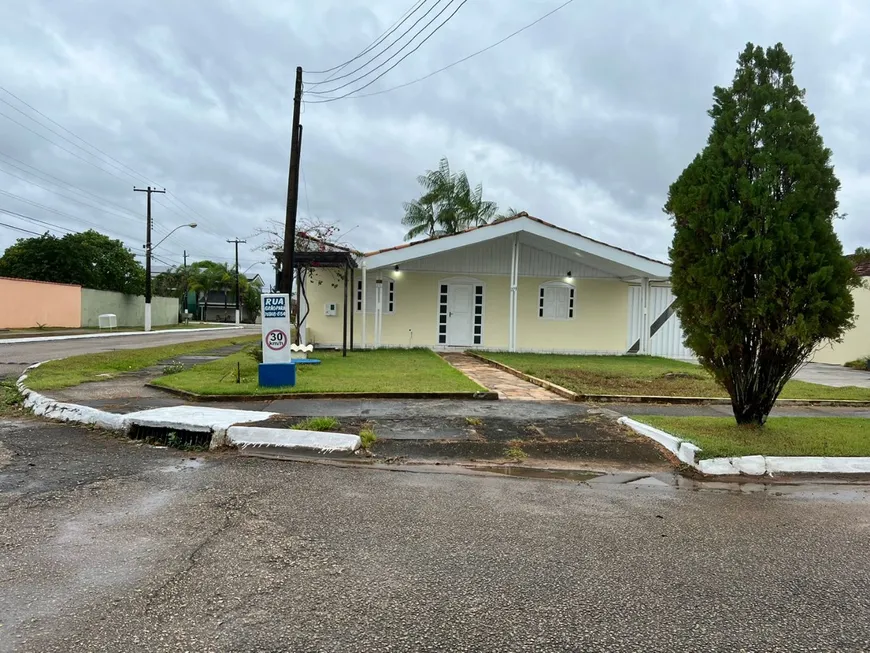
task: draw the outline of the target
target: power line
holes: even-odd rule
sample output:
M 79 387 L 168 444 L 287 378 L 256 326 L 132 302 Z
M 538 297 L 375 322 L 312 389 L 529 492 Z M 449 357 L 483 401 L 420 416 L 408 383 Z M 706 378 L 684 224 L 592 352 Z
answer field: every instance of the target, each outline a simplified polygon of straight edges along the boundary
M 379 95 L 410 86 L 419 82 L 423 81 L 490 50 L 502 44 L 512 38 L 534 26 L 560 10 L 575 1 L 573 0 L 567 0 L 567 1 L 537 19 L 490 45 L 467 56 L 453 62 L 428 74 L 414 80 L 385 89 L 363 94 L 353 95 L 353 99 Z
M 0 169 L 0 172 L 9 175 L 25 182 L 53 193 L 65 199 L 81 204 L 85 207 L 111 215 L 124 218 L 129 220 L 131 217 L 90 204 L 82 200 L 64 194 L 54 189 L 42 185 L 8 171 Z
M 5 223 L 0 222 L 0 226 L 3 226 L 15 230 L 25 233 L 31 234 L 33 235 L 40 236 L 43 235 L 37 232 L 26 229 Z
M 418 24 L 442 2 L 442 0 L 436 0 L 435 4 L 421 16 L 406 30 L 396 39 L 375 55 L 370 59 L 357 68 L 343 75 L 318 82 L 308 83 L 312 86 L 316 86 L 326 84 L 332 81 L 337 81 L 352 76 L 372 63 L 395 46 Z M 456 0 L 449 0 L 447 4 L 439 13 L 416 34 L 398 51 L 381 64 L 364 75 L 360 79 L 372 73 L 379 68 L 385 65 L 405 48 L 421 33 L 445 11 Z M 328 93 L 342 88 L 359 80 L 352 80 L 352 81 L 329 91 L 323 91 L 323 93 Z
M 0 212 L 25 220 L 55 228 L 61 231 L 65 231 L 69 233 L 79 233 L 74 230 L 64 227 L 42 220 L 27 215 L 1 208 L 0 207 Z
M 77 191 L 81 194 L 89 195 L 100 201 L 117 207 L 138 220 L 140 216 L 131 210 L 106 198 L 86 190 L 27 163 L 0 151 L 0 156 L 16 162 L 37 172 L 30 172 L 13 163 L 4 162 L 0 162 L 13 167 L 25 173 L 39 177 L 47 177 L 66 186 L 71 190 Z
M 419 0 L 410 10 L 406 10 L 405 14 L 400 18 L 400 22 L 395 23 L 374 42 L 361 52 L 351 59 L 339 65 L 329 69 L 320 71 L 308 71 L 308 74 L 325 74 L 333 71 L 337 71 L 342 69 L 354 61 L 363 56 L 385 40 L 385 38 L 391 34 L 414 13 L 424 4 L 430 0 Z
M 415 40 L 451 6 L 457 0 L 451 0 L 406 43 L 397 51 L 380 64 L 368 72 L 346 83 L 331 89 L 309 92 L 314 95 L 327 95 L 352 85 L 377 71 L 413 44 Z M 462 0 L 453 12 L 414 48 L 372 81 L 350 93 L 356 92 L 368 86 L 394 68 L 406 58 L 412 54 L 447 23 L 462 7 L 469 0 Z M 417 22 L 434 9 L 437 5 L 428 10 Z
M 440 24 L 415 47 L 382 73 L 364 85 L 343 95 L 333 98 L 309 101 L 307 103 L 315 104 L 332 102 L 343 99 L 368 87 L 373 84 L 401 63 L 405 59 L 416 51 L 448 22 L 449 22 L 468 0 L 462 0 L 458 7 Z
M 14 98 L 19 102 L 47 120 L 69 134 L 99 153 L 131 172 L 136 176 L 156 184 L 145 175 L 120 161 L 99 148 L 62 125 L 27 102 L 4 87 L 0 86 L 0 90 Z
M 125 179 L 97 165 L 93 162 L 68 149 L 53 141 L 44 135 L 21 123 L 3 112 L 0 112 L 0 116 L 4 117 L 16 124 L 45 140 L 54 146 L 64 151 L 78 159 L 107 174 L 126 183 L 129 183 L 129 179 Z

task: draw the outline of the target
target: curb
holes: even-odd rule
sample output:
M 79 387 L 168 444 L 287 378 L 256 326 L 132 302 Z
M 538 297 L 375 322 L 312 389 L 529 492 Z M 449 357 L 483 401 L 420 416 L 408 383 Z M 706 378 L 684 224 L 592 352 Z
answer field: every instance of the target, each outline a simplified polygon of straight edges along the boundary
M 17 338 L 8 338 L 0 339 L 0 344 L 29 343 L 81 339 L 135 336 L 146 336 L 154 334 L 181 333 L 179 334 L 233 330 L 240 330 L 245 327 L 239 326 L 228 326 L 226 327 L 216 327 L 185 329 L 169 329 L 146 331 L 77 334 L 61 336 L 27 337 Z
M 578 402 L 601 403 L 629 403 L 652 404 L 697 405 L 731 405 L 731 400 L 727 398 L 719 398 L 642 395 L 610 395 L 586 394 L 578 393 L 540 378 L 529 375 L 521 371 L 471 351 L 465 351 L 466 355 L 479 360 L 528 382 L 532 383 L 570 400 Z M 775 405 L 786 406 L 851 407 L 856 408 L 870 407 L 870 400 L 837 400 L 815 399 L 778 399 Z
M 232 426 L 227 431 L 227 443 L 236 446 L 240 449 L 266 447 L 278 447 L 290 454 L 302 452 L 314 452 L 320 454 L 352 454 L 362 446 L 359 436 L 332 432 L 325 432 L 245 426 Z
M 143 427 L 205 432 L 211 434 L 210 450 L 232 443 L 241 449 L 249 447 L 271 447 L 294 454 L 309 454 L 318 455 L 355 452 L 361 445 L 360 437 L 354 435 L 285 429 L 238 426 L 239 422 L 256 422 L 273 417 L 277 413 L 191 406 L 178 406 L 152 409 L 125 414 L 117 414 L 86 406 L 56 401 L 26 387 L 27 372 L 40 366 L 41 362 L 28 367 L 15 384 L 24 399 L 24 406 L 36 415 L 55 420 L 86 425 L 127 434 L 136 426 Z
M 702 451 L 697 445 L 672 435 L 662 430 L 627 417 L 621 417 L 617 421 L 639 434 L 654 440 L 676 456 L 683 463 L 704 475 L 713 476 L 731 476 L 740 475 L 757 476 L 781 474 L 870 474 L 870 457 L 777 456 L 750 455 L 746 456 L 696 460 L 697 455 Z
M 411 399 L 454 400 L 478 400 L 491 401 L 500 399 L 497 392 L 434 392 L 430 393 L 400 392 L 393 393 L 383 392 L 363 392 L 355 393 L 335 392 L 313 393 L 281 393 L 249 395 L 205 395 L 170 387 L 147 383 L 146 386 L 194 401 L 227 402 L 231 401 L 235 402 L 288 399 Z

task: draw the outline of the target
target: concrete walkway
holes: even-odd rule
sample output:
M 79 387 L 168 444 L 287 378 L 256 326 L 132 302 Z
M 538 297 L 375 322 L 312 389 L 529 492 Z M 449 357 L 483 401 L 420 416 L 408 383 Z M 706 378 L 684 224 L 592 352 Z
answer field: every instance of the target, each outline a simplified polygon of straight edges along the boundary
M 870 388 L 870 371 L 857 370 L 837 365 L 814 363 L 808 363 L 792 377 L 797 380 L 836 387 L 847 387 L 852 386 L 857 387 Z
M 540 387 L 487 364 L 479 360 L 462 353 L 444 353 L 440 355 L 451 365 L 462 372 L 472 380 L 490 390 L 498 393 L 500 399 L 530 401 L 566 401 L 563 398 Z

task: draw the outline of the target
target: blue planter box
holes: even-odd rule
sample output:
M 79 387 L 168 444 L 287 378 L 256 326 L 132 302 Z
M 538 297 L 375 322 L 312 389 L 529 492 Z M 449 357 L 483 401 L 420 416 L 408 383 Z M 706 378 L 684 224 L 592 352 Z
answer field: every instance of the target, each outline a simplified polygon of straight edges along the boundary
M 285 363 L 261 363 L 258 367 L 258 385 L 264 387 L 295 386 L 296 382 L 296 367 L 294 362 L 287 362 Z

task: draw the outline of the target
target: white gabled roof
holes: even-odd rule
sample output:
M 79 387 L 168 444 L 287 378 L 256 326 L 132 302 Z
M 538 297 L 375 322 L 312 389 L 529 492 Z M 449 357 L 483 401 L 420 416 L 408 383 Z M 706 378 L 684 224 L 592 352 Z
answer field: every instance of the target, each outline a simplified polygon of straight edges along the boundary
M 572 251 L 606 262 L 608 267 L 618 276 L 627 278 L 636 277 L 645 277 L 657 279 L 667 279 L 670 275 L 670 264 L 595 240 L 520 212 L 516 216 L 447 236 L 436 237 L 364 254 L 360 262 L 370 269 L 392 266 L 408 261 L 437 254 L 514 234 L 529 234 L 538 247 L 544 246 L 556 253 L 566 254 Z

